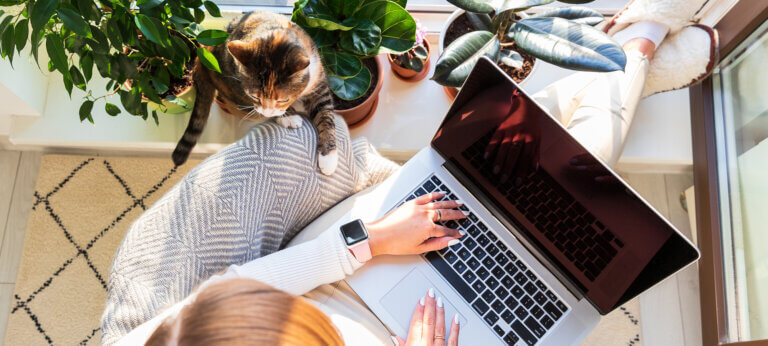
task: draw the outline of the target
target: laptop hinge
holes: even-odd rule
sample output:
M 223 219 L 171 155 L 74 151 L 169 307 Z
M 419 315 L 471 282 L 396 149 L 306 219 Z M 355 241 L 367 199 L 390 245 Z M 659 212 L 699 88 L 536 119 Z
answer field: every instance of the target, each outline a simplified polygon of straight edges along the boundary
M 585 297 L 583 289 L 580 288 L 581 285 L 572 280 L 565 272 L 554 263 L 528 239 L 526 235 L 518 230 L 522 226 L 517 225 L 516 221 L 507 217 L 503 211 L 497 206 L 492 201 L 475 183 L 458 168 L 456 163 L 450 160 L 446 160 L 443 167 L 469 191 L 497 220 L 510 230 L 513 236 L 541 263 L 560 281 L 571 294 L 579 300 Z

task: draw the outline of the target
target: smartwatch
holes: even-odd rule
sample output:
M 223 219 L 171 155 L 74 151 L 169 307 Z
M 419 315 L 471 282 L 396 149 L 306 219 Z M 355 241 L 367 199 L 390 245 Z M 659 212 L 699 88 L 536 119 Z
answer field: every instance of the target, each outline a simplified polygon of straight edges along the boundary
M 368 242 L 369 236 L 368 232 L 362 221 L 358 219 L 341 226 L 340 230 L 347 247 L 359 262 L 366 262 L 372 258 L 371 250 Z

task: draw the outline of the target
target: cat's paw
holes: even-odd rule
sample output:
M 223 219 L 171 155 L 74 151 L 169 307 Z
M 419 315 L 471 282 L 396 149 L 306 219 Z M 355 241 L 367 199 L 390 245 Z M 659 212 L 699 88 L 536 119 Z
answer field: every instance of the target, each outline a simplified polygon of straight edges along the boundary
M 318 153 L 318 166 L 321 172 L 325 175 L 332 175 L 335 171 L 338 165 L 338 154 L 337 150 L 331 150 L 327 155 L 323 155 Z
M 283 116 L 276 119 L 277 123 L 286 128 L 292 129 L 296 129 L 301 127 L 303 123 L 303 120 L 301 116 L 297 115 L 290 115 L 286 116 Z

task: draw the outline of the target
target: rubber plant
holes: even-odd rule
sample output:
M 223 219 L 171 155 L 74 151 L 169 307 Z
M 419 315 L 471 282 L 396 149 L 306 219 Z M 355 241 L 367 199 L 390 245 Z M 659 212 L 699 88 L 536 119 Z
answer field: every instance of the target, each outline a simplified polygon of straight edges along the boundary
M 412 49 L 415 41 L 416 23 L 410 14 L 405 10 L 406 0 L 298 0 L 294 5 L 292 20 L 309 33 L 319 49 L 321 59 L 326 70 L 330 87 L 336 96 L 345 100 L 354 100 L 363 96 L 371 86 L 372 75 L 369 69 L 363 65 L 362 60 L 384 53 L 400 54 Z
M 207 13 L 215 17 L 221 17 L 218 7 L 212 1 L 196 0 L 0 0 L 0 55 L 12 64 L 15 54 L 20 53 L 29 43 L 31 54 L 39 65 L 39 49 L 45 49 L 49 58 L 48 71 L 59 71 L 67 92 L 72 96 L 73 87 L 85 91 L 79 111 L 80 122 L 87 120 L 93 124 L 92 110 L 96 103 L 103 99 L 105 111 L 112 116 L 117 116 L 122 110 L 106 98 L 118 94 L 124 110 L 146 120 L 150 115 L 146 102 L 163 103 L 159 95 L 167 91 L 171 76 L 181 78 L 187 71 L 185 65 L 196 55 L 206 67 L 220 72 L 217 60 L 204 46 L 215 46 L 226 41 L 228 34 L 221 30 L 206 30 L 200 25 Z M 98 94 L 93 89 L 94 83 L 93 74 L 94 66 L 99 74 L 106 79 L 106 91 Z M 170 103 L 185 102 L 172 95 L 166 98 Z M 152 110 L 151 115 L 158 124 L 157 112 Z
M 480 56 L 487 56 L 498 63 L 517 68 L 522 68 L 523 59 L 519 53 L 508 48 L 514 44 L 521 51 L 542 60 L 564 68 L 589 71 L 614 71 L 624 69 L 626 57 L 621 47 L 603 32 L 592 27 L 602 21 L 603 17 L 599 12 L 583 7 L 559 7 L 546 10 L 523 19 L 517 13 L 534 7 L 552 3 L 556 0 L 503 0 L 495 2 L 480 0 L 447 0 L 464 11 L 475 30 L 461 36 L 444 49 L 436 64 L 433 80 L 442 85 L 452 87 L 461 87 Z M 588 3 L 594 0 L 558 0 L 563 3 L 576 4 Z

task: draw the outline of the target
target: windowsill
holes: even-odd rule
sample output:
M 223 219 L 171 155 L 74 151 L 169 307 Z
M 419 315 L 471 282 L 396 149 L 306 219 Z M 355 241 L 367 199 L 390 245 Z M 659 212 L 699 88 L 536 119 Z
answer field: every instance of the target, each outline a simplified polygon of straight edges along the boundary
M 16 148 L 80 148 L 98 150 L 113 150 L 171 152 L 186 127 L 188 115 L 161 115 L 161 127 L 124 113 L 117 117 L 109 117 L 99 104 L 94 109 L 95 125 L 78 122 L 78 109 L 83 92 L 75 89 L 71 98 L 66 94 L 58 74 L 52 74 L 44 98 L 43 115 L 36 118 L 13 118 L 10 126 L 9 141 Z M 376 113 L 368 123 L 352 131 L 353 137 L 364 136 L 384 155 L 397 160 L 406 160 L 417 151 L 427 145 L 450 105 L 450 101 L 441 87 L 428 79 L 415 83 L 403 82 L 385 70 L 383 85 Z M 618 167 L 619 171 L 636 172 L 642 171 L 675 172 L 690 169 L 692 162 L 688 91 L 681 90 L 657 95 L 641 101 L 623 154 Z M 194 153 L 210 154 L 239 139 L 251 126 L 220 111 L 219 106 L 213 106 L 207 126 Z M 535 93 L 550 83 L 573 72 L 540 61 L 531 79 L 523 88 L 530 93 Z M 429 29 L 433 47 L 437 47 L 438 34 L 449 12 L 420 12 L 415 14 Z M 22 81 L 0 79 L 7 86 Z M 437 49 L 433 49 L 432 66 L 437 59 Z M 218 20 L 213 26 L 222 26 L 227 20 Z M 25 62 L 17 58 L 15 65 Z M 109 102 L 120 104 L 118 99 Z M 97 92 L 104 89 L 96 87 Z

